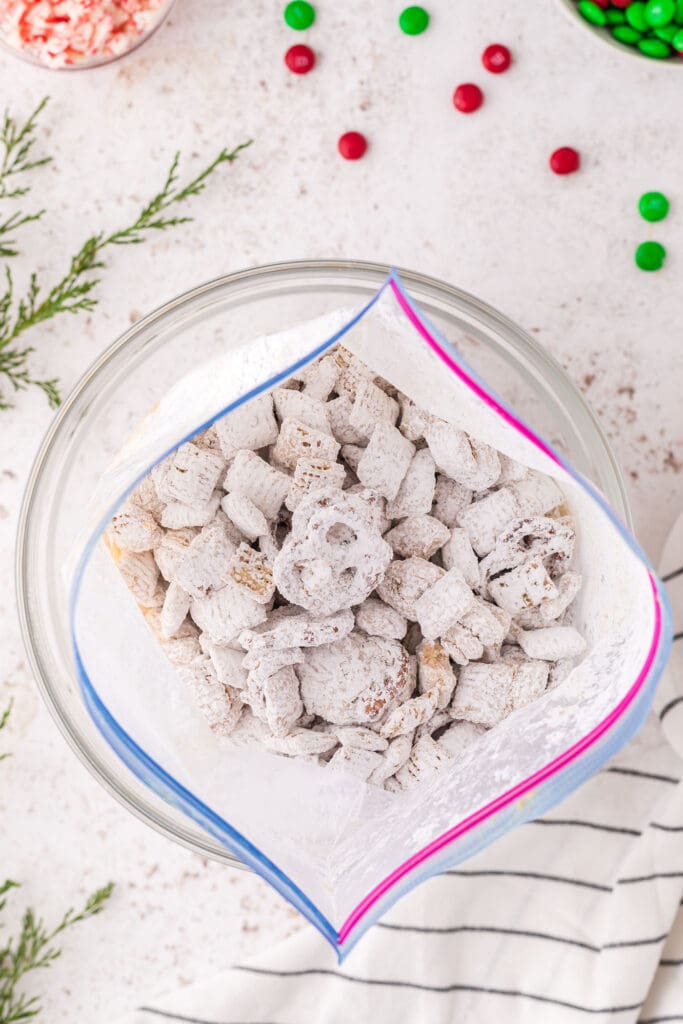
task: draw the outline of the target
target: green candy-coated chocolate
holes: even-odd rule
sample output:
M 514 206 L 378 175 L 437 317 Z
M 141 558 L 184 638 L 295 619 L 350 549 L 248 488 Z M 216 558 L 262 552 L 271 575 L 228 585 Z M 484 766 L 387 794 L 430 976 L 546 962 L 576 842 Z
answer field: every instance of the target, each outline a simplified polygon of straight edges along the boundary
M 679 52 L 683 51 L 683 28 L 677 29 L 677 31 L 672 41 L 672 44 L 675 50 Z
M 638 267 L 645 271 L 655 271 L 660 269 L 664 262 L 666 255 L 666 250 L 660 243 L 653 241 L 641 243 L 636 250 L 635 257 L 635 261 Z
M 648 25 L 655 27 L 669 24 L 674 17 L 676 10 L 676 0 L 648 0 L 645 9 L 645 19 Z
M 646 32 L 649 27 L 648 23 L 645 17 L 646 4 L 640 0 L 635 0 L 635 2 L 631 3 L 625 10 L 627 20 L 630 26 L 640 32 Z
M 579 0 L 578 7 L 579 12 L 584 19 L 594 25 L 603 26 L 608 22 L 604 10 L 593 0 Z
M 672 51 L 671 47 L 664 41 L 654 38 L 644 38 L 639 41 L 637 45 L 641 52 L 647 56 L 656 59 L 666 59 L 671 55 Z
M 304 30 L 309 27 L 315 21 L 315 11 L 312 5 L 305 0 L 291 0 L 284 9 L 284 19 L 287 25 L 291 28 L 299 31 Z
M 616 8 L 610 8 L 605 11 L 605 13 L 607 24 L 611 26 L 625 24 L 626 18 L 624 11 Z
M 670 205 L 668 199 L 660 192 L 653 191 L 645 193 L 639 198 L 638 208 L 641 216 L 648 222 L 655 222 L 663 220 L 668 214 Z
M 670 24 L 654 28 L 654 33 L 657 38 L 667 43 L 672 44 L 676 34 L 681 30 L 674 24 Z
M 674 18 L 675 22 L 679 25 L 683 25 L 683 0 L 676 0 L 676 12 Z
M 642 39 L 642 33 L 628 25 L 616 25 L 612 30 L 613 37 L 623 44 L 634 46 Z
M 411 6 L 404 9 L 399 16 L 399 25 L 401 29 L 405 34 L 412 35 L 420 34 L 425 31 L 429 23 L 429 16 L 426 10 L 419 6 Z

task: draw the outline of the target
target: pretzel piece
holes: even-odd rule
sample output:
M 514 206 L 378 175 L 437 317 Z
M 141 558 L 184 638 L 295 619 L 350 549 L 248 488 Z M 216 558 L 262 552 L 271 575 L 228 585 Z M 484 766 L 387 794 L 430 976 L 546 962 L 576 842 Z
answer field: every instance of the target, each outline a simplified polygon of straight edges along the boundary
M 498 538 L 492 551 L 483 558 L 480 565 L 482 592 L 486 595 L 489 579 L 503 571 L 511 569 L 535 559 L 541 559 L 548 569 L 550 560 L 556 575 L 570 562 L 573 553 L 575 536 L 574 529 L 567 523 L 551 518 L 539 516 L 513 520 Z
M 542 560 L 538 558 L 524 563 L 508 572 L 502 574 L 489 582 L 488 588 L 490 595 L 497 604 L 513 615 L 541 605 L 543 601 L 553 602 L 558 596 L 557 586 L 550 578 Z
M 375 588 L 391 558 L 391 549 L 357 512 L 346 491 L 318 491 L 299 504 L 292 521 L 292 529 L 275 560 L 273 568 L 275 583 L 280 593 L 288 600 L 319 616 L 329 615 L 362 602 Z

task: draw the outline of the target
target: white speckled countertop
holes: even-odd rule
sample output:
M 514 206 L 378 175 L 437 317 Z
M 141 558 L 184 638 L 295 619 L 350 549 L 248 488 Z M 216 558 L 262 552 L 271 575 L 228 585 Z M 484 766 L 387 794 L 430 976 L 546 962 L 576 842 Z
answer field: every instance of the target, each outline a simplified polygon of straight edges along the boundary
M 93 315 L 51 323 L 33 334 L 36 373 L 58 377 L 67 391 L 95 356 L 138 316 L 204 279 L 253 264 L 298 257 L 350 257 L 391 262 L 443 278 L 499 306 L 553 352 L 586 393 L 603 422 L 625 472 L 640 538 L 654 559 L 683 500 L 681 385 L 683 362 L 680 271 L 683 261 L 683 139 L 678 124 L 683 71 L 623 56 L 597 44 L 568 22 L 557 1 L 431 0 L 432 25 L 424 37 L 405 38 L 394 25 L 401 3 L 319 2 L 316 25 L 303 36 L 320 55 L 314 74 L 295 78 L 283 67 L 283 53 L 298 38 L 283 25 L 279 3 L 256 0 L 179 0 L 169 21 L 147 45 L 121 63 L 95 72 L 57 75 L 0 55 L 0 94 L 17 115 L 25 115 L 45 92 L 52 96 L 44 134 L 54 162 L 33 178 L 48 215 L 21 235 L 26 257 L 15 264 L 18 278 L 37 265 L 46 278 L 58 275 L 86 232 L 119 225 L 156 188 L 176 147 L 200 166 L 221 147 L 254 137 L 254 147 L 217 178 L 194 207 L 195 223 L 138 248 L 113 253 Z M 27 468 L 53 415 L 40 395 L 27 393 L 0 420 L 0 694 L 15 697 L 0 790 L 1 873 L 25 881 L 11 906 L 32 902 L 51 916 L 111 877 L 118 887 L 106 914 L 70 934 L 62 960 L 31 983 L 44 1000 L 50 1024 L 102 1024 L 156 994 L 200 978 L 299 927 L 296 915 L 263 884 L 249 875 L 204 862 L 140 824 L 100 789 L 70 752 L 39 701 L 22 650 L 11 587 L 14 535 Z M 658 237 L 670 249 L 666 270 L 648 276 L 634 268 L 632 250 L 645 238 Z M 472 79 L 486 87 L 487 105 L 470 119 L 455 113 L 449 101 L 454 85 Z M 662 189 L 673 201 L 668 220 L 652 227 L 637 217 L 637 198 L 646 189 Z M 480 51 L 492 40 L 512 46 L 517 62 L 506 76 L 488 76 L 479 65 Z M 581 149 L 584 170 L 571 178 L 557 179 L 546 168 L 548 153 L 566 143 Z M 347 164 L 336 155 L 336 137 L 349 128 L 366 132 L 371 148 L 362 162 Z

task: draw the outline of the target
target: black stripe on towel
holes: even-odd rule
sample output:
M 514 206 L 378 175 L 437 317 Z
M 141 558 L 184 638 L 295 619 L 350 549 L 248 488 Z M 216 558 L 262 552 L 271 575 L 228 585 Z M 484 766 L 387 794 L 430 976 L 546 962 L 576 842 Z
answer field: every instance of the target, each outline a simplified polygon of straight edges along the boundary
M 668 937 L 668 932 L 660 935 L 649 938 L 628 940 L 610 943 L 599 946 L 567 937 L 527 930 L 489 926 L 476 926 L 464 925 L 449 927 L 380 923 L 376 927 L 386 930 L 397 931 L 406 931 L 423 934 L 456 934 L 460 933 L 499 934 L 540 940 L 573 946 L 594 953 L 600 953 L 605 950 L 650 945 L 662 942 Z
M 138 1012 L 145 1013 L 157 1016 L 167 1020 L 182 1022 L 182 1024 L 273 1024 L 273 1022 L 235 1022 L 237 1021 L 226 1022 L 208 1021 L 207 1019 L 187 1016 L 157 1009 L 150 1007 L 143 1006 L 138 1008 Z
M 638 830 L 573 819 L 537 819 L 527 823 L 527 825 L 552 826 L 582 827 L 610 833 L 614 833 L 634 836 L 639 837 L 642 833 Z
M 661 577 L 663 583 L 667 583 L 683 574 L 683 565 L 677 569 L 670 572 Z
M 661 831 L 670 832 L 683 832 L 683 826 L 679 826 L 656 823 L 650 823 L 650 828 Z
M 641 1018 L 636 1024 L 663 1024 L 663 1022 L 679 1021 L 683 1021 L 683 1015 L 672 1015 L 670 1016 L 664 1016 L 652 1018 Z
M 659 716 L 661 721 L 663 721 L 667 714 L 677 706 L 683 702 L 683 696 L 680 696 L 673 699 L 664 706 L 660 712 Z
M 683 878 L 683 872 L 663 872 L 645 876 L 636 876 L 619 879 L 617 884 L 632 884 L 662 879 L 679 879 Z
M 594 882 L 570 877 L 532 872 L 495 870 L 451 870 L 443 873 L 448 876 L 469 878 L 480 877 L 511 877 L 552 882 L 604 892 L 612 893 L 612 887 Z
M 601 1008 L 594 1008 L 532 993 L 516 990 L 491 988 L 464 984 L 455 984 L 440 986 L 433 986 L 405 981 L 399 981 L 371 978 L 363 978 L 338 972 L 328 969 L 308 969 L 289 971 L 276 971 L 262 968 L 241 966 L 234 969 L 256 974 L 288 978 L 319 976 L 331 977 L 343 981 L 358 984 L 431 992 L 438 994 L 450 994 L 456 992 L 476 993 L 524 999 L 565 1008 L 589 1014 L 599 1014 L 632 1012 L 640 1009 L 641 1003 L 630 1005 Z
M 644 772 L 639 770 L 623 767 L 614 766 L 606 769 L 606 772 L 611 773 L 636 777 L 654 781 L 659 781 L 671 784 L 678 784 L 681 780 L 673 776 Z

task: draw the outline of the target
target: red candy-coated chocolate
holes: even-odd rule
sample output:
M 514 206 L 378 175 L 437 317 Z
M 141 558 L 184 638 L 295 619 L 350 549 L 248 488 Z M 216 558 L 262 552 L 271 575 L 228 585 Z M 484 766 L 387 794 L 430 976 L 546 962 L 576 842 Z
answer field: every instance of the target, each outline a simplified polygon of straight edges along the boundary
M 453 96 L 453 102 L 455 107 L 460 111 L 464 113 L 470 113 L 475 111 L 482 105 L 484 98 L 482 91 L 477 85 L 470 83 L 466 83 L 458 86 L 455 90 Z
M 608 8 L 611 0 L 593 0 L 593 2 L 597 4 L 597 6 L 604 10 Z
M 509 49 L 505 46 L 501 44 L 490 44 L 484 51 L 482 55 L 482 63 L 486 70 L 492 73 L 498 74 L 507 70 L 511 63 L 511 54 Z
M 556 174 L 560 175 L 564 175 L 572 173 L 578 170 L 580 165 L 580 157 L 578 152 L 574 149 L 570 147 L 561 147 L 552 153 L 549 161 L 551 170 Z
M 619 8 L 624 9 L 630 6 L 633 0 L 612 0 L 613 6 Z
M 338 150 L 341 156 L 347 160 L 357 160 L 363 157 L 367 149 L 367 142 L 364 136 L 360 133 L 352 131 L 344 134 L 338 139 Z
M 304 74 L 309 72 L 315 65 L 315 55 L 311 48 L 303 44 L 297 44 L 289 48 L 285 55 L 285 62 L 289 70 L 297 74 Z

